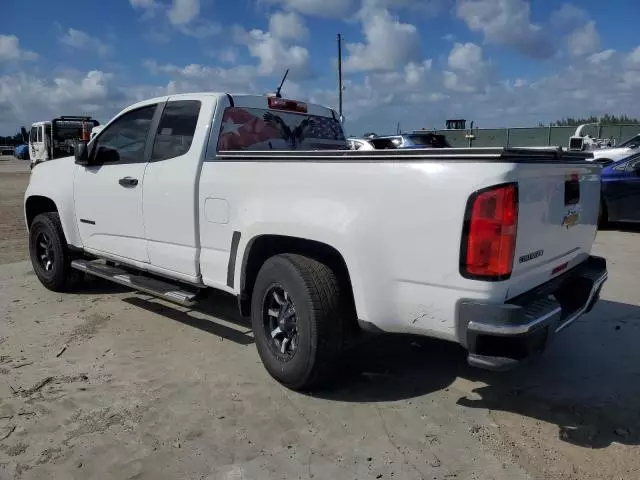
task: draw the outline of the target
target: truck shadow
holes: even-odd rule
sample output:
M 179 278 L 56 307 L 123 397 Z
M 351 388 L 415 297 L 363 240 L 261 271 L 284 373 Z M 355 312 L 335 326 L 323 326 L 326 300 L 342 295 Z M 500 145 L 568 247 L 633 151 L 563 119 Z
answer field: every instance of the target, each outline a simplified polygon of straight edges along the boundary
M 557 338 L 543 355 L 511 372 L 495 373 L 472 368 L 467 365 L 465 352 L 457 345 L 430 339 L 405 337 L 379 337 L 356 350 L 346 359 L 338 384 L 312 395 L 332 400 L 352 402 L 374 402 L 406 400 L 449 388 L 458 377 L 487 385 L 464 393 L 465 382 L 452 388 L 464 394 L 456 403 L 464 407 L 513 413 L 557 425 L 559 438 L 571 444 L 591 448 L 603 448 L 615 442 L 631 445 L 640 445 L 640 308 L 632 305 L 602 300 L 591 313 Z
M 248 345 L 254 342 L 250 325 L 238 313 L 237 304 L 234 297 L 221 293 L 212 293 L 195 307 L 191 308 L 173 306 L 167 303 L 161 303 L 153 297 L 147 297 L 139 296 L 124 298 L 124 302 L 136 307 L 198 329 L 236 343 L 240 345 Z
M 603 228 L 598 229 L 604 231 L 616 231 L 628 233 L 640 233 L 640 223 L 632 223 L 616 222 L 612 222 L 612 223 Z
M 556 338 L 543 355 L 511 372 L 495 373 L 469 367 L 466 362 L 466 352 L 458 344 L 421 337 L 398 335 L 370 337 L 344 357 L 336 375 L 326 388 L 309 394 L 315 397 L 344 402 L 365 403 L 410 400 L 444 390 L 462 394 L 457 404 L 469 408 L 507 412 L 557 425 L 559 439 L 575 445 L 590 448 L 605 448 L 614 442 L 640 446 L 640 307 L 602 299 L 592 312 Z M 170 306 L 150 297 L 134 296 L 123 299 L 126 303 L 242 345 L 254 343 L 249 323 L 238 315 L 235 298 L 223 293 L 213 293 L 195 309 Z M 466 382 L 453 385 L 458 378 L 485 384 L 476 389 L 465 391 Z

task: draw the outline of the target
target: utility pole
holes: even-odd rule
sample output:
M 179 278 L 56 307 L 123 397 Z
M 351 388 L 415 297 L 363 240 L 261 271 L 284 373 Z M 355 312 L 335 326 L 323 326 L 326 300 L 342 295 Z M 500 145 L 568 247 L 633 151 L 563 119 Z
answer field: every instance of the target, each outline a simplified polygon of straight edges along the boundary
M 339 107 L 339 119 L 341 123 L 344 121 L 343 112 L 343 90 L 342 67 L 342 38 L 341 34 L 337 34 L 338 48 L 338 73 Z

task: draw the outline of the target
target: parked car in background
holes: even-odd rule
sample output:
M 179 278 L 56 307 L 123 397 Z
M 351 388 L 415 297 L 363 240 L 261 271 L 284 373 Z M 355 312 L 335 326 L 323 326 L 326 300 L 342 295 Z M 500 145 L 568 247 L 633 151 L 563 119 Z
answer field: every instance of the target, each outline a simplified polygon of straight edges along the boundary
M 348 138 L 349 149 L 358 150 L 404 149 L 437 148 L 450 148 L 450 144 L 447 141 L 444 135 L 432 133 L 411 134 L 404 134 L 389 136 L 385 136 L 362 138 Z
M 601 174 L 601 203 L 599 223 L 603 226 L 610 222 L 640 222 L 640 153 L 636 153 L 614 162 L 609 159 L 597 159 L 596 161 L 604 165 Z
M 25 144 L 16 146 L 14 156 L 19 159 L 27 160 L 30 158 L 28 145 Z

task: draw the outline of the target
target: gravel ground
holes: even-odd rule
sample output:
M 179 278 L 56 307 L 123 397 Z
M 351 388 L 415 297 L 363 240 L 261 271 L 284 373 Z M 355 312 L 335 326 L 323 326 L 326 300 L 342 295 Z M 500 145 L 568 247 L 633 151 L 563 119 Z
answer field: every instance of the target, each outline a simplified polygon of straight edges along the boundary
M 248 325 L 236 316 L 234 299 L 216 293 L 197 311 L 173 306 L 96 279 L 89 280 L 83 290 L 72 295 L 58 295 L 41 288 L 27 261 L 21 203 L 29 172 L 24 163 L 0 159 L 0 427 L 0 478 L 68 479 L 269 479 L 273 478 L 334 479 L 640 479 L 640 290 L 634 286 L 640 266 L 640 235 L 636 231 L 609 230 L 599 233 L 595 250 L 609 259 L 610 278 L 597 308 L 556 339 L 544 356 L 514 372 L 497 374 L 468 368 L 462 349 L 445 342 L 404 337 L 376 339 L 350 358 L 332 389 L 310 396 L 289 392 L 270 379 L 260 363 Z

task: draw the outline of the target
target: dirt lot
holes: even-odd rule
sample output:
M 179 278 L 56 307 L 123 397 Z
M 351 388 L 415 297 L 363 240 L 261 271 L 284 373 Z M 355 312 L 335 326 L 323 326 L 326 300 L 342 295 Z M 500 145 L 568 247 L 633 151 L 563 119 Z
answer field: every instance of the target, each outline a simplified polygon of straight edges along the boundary
M 20 204 L 28 175 L 24 165 L 0 160 L 0 478 L 63 479 L 268 479 L 272 478 L 335 479 L 640 479 L 640 291 L 636 284 L 640 265 L 640 234 L 627 231 L 600 232 L 595 250 L 609 258 L 610 278 L 597 309 L 559 337 L 546 354 L 535 362 L 509 374 L 494 374 L 468 368 L 462 349 L 444 342 L 411 338 L 380 338 L 353 355 L 333 389 L 310 396 L 289 392 L 270 379 L 258 360 L 249 327 L 234 315 L 234 299 L 216 294 L 198 311 L 176 307 L 98 280 L 90 280 L 82 292 L 65 296 L 48 292 L 39 285 L 28 264 Z
M 26 248 L 26 232 L 22 210 L 23 194 L 28 182 L 29 174 L 28 161 L 17 160 L 12 157 L 0 156 L 0 239 L 2 243 L 0 247 L 0 264 L 8 263 L 27 259 Z

